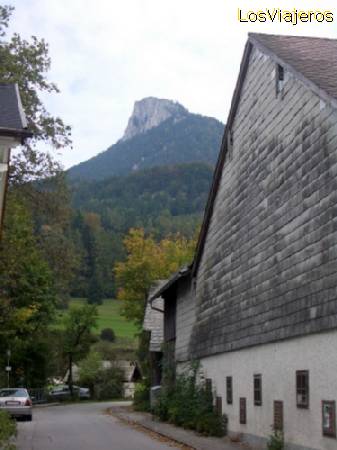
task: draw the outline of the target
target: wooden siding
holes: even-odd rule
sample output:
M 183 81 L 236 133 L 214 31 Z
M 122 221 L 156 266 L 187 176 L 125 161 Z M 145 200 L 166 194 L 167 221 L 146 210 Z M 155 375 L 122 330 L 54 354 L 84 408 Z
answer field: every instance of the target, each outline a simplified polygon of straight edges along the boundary
M 232 128 L 233 148 L 231 157 L 225 163 L 196 278 L 196 321 L 192 336 L 192 357 L 196 358 L 330 329 L 337 327 L 337 246 L 336 242 L 337 222 L 337 114 L 331 105 L 325 103 L 300 81 L 286 71 L 283 90 L 276 96 L 275 86 L 275 61 L 254 48 L 250 56 L 250 61 Z

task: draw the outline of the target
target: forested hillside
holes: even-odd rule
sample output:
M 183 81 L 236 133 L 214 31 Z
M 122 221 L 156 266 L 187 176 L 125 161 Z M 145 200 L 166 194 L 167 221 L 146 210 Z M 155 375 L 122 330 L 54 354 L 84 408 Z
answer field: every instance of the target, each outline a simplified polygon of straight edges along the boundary
M 213 171 L 213 167 L 202 162 L 182 165 L 157 167 L 134 173 L 124 177 L 114 177 L 100 181 L 83 182 L 78 180 L 72 184 L 72 199 L 75 215 L 72 226 L 77 252 L 81 260 L 80 269 L 73 286 L 73 296 L 98 298 L 107 296 L 111 297 L 114 293 L 114 285 L 112 269 L 115 262 L 122 259 L 124 255 L 122 241 L 130 228 L 140 227 L 158 239 L 174 233 L 180 233 L 188 237 L 192 236 L 200 223 L 208 194 Z
M 113 269 L 116 263 L 124 258 L 123 240 L 132 228 L 143 228 L 147 236 L 152 235 L 157 241 L 170 235 L 178 233 L 188 238 L 193 237 L 200 223 L 208 195 L 214 166 L 219 152 L 224 125 L 215 119 L 191 113 L 182 105 L 171 100 L 148 97 L 136 102 L 123 137 L 106 151 L 70 169 L 67 173 L 70 187 L 74 217 L 72 224 L 72 234 L 80 268 L 73 282 L 72 295 L 78 297 L 88 297 L 94 302 L 101 298 L 115 296 Z

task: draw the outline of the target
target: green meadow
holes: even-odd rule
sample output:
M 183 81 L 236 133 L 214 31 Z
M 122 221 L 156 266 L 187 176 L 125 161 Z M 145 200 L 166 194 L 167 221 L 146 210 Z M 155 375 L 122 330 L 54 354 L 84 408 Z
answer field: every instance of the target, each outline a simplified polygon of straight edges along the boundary
M 112 328 L 118 338 L 126 338 L 133 340 L 137 331 L 136 326 L 121 315 L 121 305 L 120 301 L 112 299 L 105 299 L 102 305 L 98 305 L 98 316 L 96 333 L 99 334 L 103 328 Z M 83 298 L 73 298 L 69 304 L 69 308 L 82 306 L 87 300 Z M 63 311 L 58 313 L 57 324 L 57 328 L 62 328 L 62 318 L 64 313 Z

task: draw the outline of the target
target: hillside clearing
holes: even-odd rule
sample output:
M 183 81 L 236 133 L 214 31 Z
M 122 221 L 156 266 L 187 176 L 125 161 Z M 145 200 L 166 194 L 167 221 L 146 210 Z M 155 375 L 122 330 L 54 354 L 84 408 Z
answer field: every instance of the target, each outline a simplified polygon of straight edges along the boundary
M 121 302 L 114 299 L 105 299 L 102 305 L 98 305 L 98 313 L 97 328 L 95 329 L 95 333 L 99 334 L 103 328 L 112 328 L 118 338 L 127 338 L 131 340 L 135 340 L 135 334 L 137 330 L 136 326 L 121 315 Z M 83 298 L 73 298 L 69 304 L 69 308 L 72 308 L 82 306 L 87 300 Z M 64 310 L 58 314 L 57 323 L 57 328 L 62 328 L 62 318 L 65 313 Z

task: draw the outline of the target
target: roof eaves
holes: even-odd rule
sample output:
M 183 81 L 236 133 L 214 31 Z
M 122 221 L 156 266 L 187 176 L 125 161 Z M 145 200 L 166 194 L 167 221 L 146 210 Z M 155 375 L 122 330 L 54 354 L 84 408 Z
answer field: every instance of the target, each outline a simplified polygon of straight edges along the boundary
M 279 56 L 266 45 L 259 40 L 259 33 L 248 33 L 249 41 L 261 51 L 273 59 L 277 63 L 281 65 L 288 71 L 292 73 L 310 89 L 320 97 L 323 101 L 330 103 L 333 107 L 337 109 L 337 100 L 313 82 L 306 77 L 301 72 L 294 68 L 291 64 L 287 63 L 284 59 Z
M 28 125 L 26 118 L 26 116 L 22 105 L 21 98 L 19 91 L 18 85 L 19 84 L 15 83 L 15 89 L 18 107 L 18 110 L 20 117 L 23 129 L 27 129 Z
M 179 280 L 184 277 L 188 276 L 191 272 L 192 265 L 188 265 L 190 266 L 184 266 L 178 271 L 171 276 L 172 277 L 167 280 L 167 282 L 154 292 L 149 299 L 150 304 L 157 298 L 159 297 L 166 291 L 170 288 Z
M 22 129 L 10 128 L 0 127 L 0 136 L 6 136 L 19 138 L 21 139 L 21 143 L 23 143 L 25 139 L 29 138 L 33 136 L 33 133 L 29 131 L 26 129 Z

